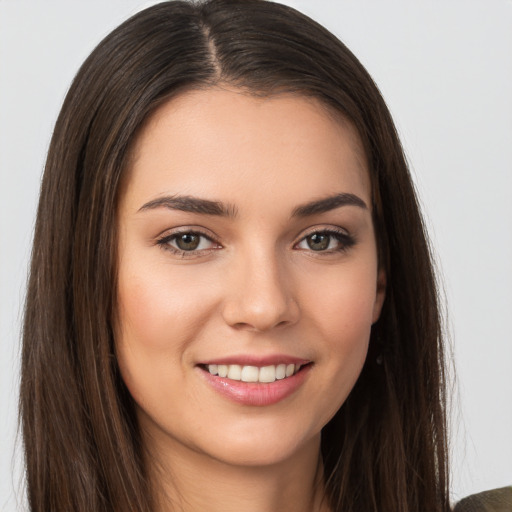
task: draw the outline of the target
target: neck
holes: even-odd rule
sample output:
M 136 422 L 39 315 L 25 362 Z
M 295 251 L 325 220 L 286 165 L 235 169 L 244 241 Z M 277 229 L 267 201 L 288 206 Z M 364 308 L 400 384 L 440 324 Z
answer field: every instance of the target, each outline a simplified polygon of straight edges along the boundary
M 207 510 L 211 512 L 276 512 L 284 510 L 292 510 L 296 512 L 330 512 L 324 492 L 323 479 L 323 468 L 320 452 L 320 438 L 312 440 L 308 445 L 288 459 L 264 466 L 242 465 L 235 466 L 188 449 L 182 446 L 173 446 L 171 450 L 167 450 L 159 443 L 154 442 L 148 447 L 151 454 L 159 453 L 158 460 L 153 454 L 149 460 L 150 475 L 157 498 L 157 512 L 197 512 Z

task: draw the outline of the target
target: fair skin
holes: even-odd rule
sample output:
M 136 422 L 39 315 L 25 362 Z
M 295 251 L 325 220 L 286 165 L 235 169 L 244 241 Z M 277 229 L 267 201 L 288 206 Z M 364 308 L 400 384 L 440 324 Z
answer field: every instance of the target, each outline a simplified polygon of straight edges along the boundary
M 321 430 L 344 402 L 359 375 L 366 356 L 371 326 L 378 318 L 384 297 L 384 275 L 379 272 L 371 209 L 370 182 L 359 138 L 348 123 L 331 115 L 317 101 L 290 94 L 260 99 L 230 87 L 186 92 L 159 108 L 138 137 L 119 207 L 119 247 L 117 351 L 122 376 L 135 401 L 154 486 L 158 490 L 160 510 L 230 512 L 329 511 L 322 493 Z

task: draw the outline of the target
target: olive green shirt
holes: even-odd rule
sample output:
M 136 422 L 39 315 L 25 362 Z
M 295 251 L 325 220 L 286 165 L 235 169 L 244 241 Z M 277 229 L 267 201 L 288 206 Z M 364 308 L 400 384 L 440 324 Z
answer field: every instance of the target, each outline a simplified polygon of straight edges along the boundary
M 488 491 L 469 496 L 463 499 L 454 507 L 453 512 L 512 512 L 512 486 L 510 486 Z

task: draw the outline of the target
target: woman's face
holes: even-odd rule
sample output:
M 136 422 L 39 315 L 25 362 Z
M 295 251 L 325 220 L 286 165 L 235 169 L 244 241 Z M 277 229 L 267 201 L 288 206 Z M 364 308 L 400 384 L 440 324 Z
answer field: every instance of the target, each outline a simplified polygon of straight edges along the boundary
M 185 93 L 162 106 L 147 124 L 138 139 L 119 209 L 119 241 L 117 353 L 123 378 L 134 399 L 144 435 L 164 450 L 203 455 L 231 464 L 264 465 L 286 460 L 310 446 L 318 447 L 321 429 L 342 405 L 357 380 L 366 357 L 371 325 L 377 320 L 384 297 L 384 278 L 379 271 L 372 218 L 369 175 L 359 139 L 351 125 L 328 114 L 317 101 L 290 94 L 258 99 L 236 90 L 211 89 Z

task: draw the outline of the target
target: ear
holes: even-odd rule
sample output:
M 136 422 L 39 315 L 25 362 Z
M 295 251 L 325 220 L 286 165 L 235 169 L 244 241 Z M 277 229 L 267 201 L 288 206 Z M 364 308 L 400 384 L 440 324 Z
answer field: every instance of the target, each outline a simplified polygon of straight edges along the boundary
M 385 272 L 383 269 L 379 269 L 377 277 L 376 290 L 376 294 L 373 311 L 372 322 L 373 323 L 377 322 L 380 316 L 381 310 L 385 299 L 386 291 L 386 287 L 387 281 Z

